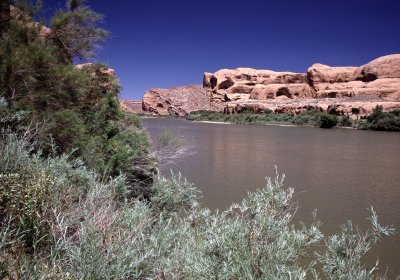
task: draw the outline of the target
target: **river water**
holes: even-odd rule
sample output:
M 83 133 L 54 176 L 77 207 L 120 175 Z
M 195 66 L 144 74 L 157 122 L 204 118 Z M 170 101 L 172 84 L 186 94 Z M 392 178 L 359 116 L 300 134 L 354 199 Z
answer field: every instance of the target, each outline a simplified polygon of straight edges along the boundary
M 265 176 L 271 177 L 275 175 L 275 164 L 280 173 L 286 173 L 285 186 L 294 187 L 299 208 L 295 219 L 307 222 L 311 222 L 311 212 L 318 208 L 318 217 L 323 223 L 321 229 L 325 235 L 339 231 L 340 225 L 350 219 L 363 230 L 369 225 L 369 208 L 372 204 L 377 212 L 381 223 L 395 226 L 397 230 L 396 235 L 384 239 L 367 255 L 366 264 L 374 263 L 378 255 L 382 274 L 389 267 L 387 274 L 391 279 L 400 274 L 400 133 L 361 131 L 346 129 L 323 129 L 308 127 L 293 127 L 250 125 L 234 125 L 192 122 L 179 119 L 157 118 L 143 118 L 143 124 L 153 141 L 167 128 L 189 145 L 194 145 L 196 153 L 179 160 L 175 164 L 162 167 L 162 173 L 168 176 L 171 169 L 175 172 L 179 172 L 203 192 L 202 204 L 207 208 L 225 210 L 232 202 L 239 202 L 249 192 L 265 186 Z

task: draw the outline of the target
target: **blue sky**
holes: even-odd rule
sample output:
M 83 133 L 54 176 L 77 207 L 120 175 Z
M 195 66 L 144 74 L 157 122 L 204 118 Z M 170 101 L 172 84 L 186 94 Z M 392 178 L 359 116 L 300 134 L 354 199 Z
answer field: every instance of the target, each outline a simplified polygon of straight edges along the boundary
M 121 99 L 140 99 L 146 90 L 156 87 L 169 87 L 197 83 L 202 83 L 203 72 L 213 72 L 222 68 L 248 67 L 281 71 L 305 72 L 308 67 L 317 62 L 335 66 L 358 66 L 380 56 L 400 52 L 400 0 L 361 0 L 311 1 L 225 0 L 147 0 L 103 1 L 87 0 L 87 4 L 105 16 L 102 26 L 112 33 L 97 58 L 115 69 L 122 85 Z M 64 1 L 53 0 L 44 0 L 45 6 L 64 7 Z

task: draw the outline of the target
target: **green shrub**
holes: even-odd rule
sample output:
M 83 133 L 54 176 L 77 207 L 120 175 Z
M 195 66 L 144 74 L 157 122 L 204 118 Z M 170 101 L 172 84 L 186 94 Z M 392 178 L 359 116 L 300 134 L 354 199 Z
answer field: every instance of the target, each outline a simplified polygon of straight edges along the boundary
M 337 117 L 334 115 L 333 115 L 326 113 L 321 113 L 318 118 L 319 127 L 322 128 L 331 128 L 337 125 L 338 121 Z
M 353 120 L 347 115 L 346 115 L 339 117 L 339 119 L 337 125 L 343 127 L 352 127 L 353 125 Z
M 170 179 L 159 178 L 154 182 L 151 200 L 146 202 L 136 198 L 127 199 L 128 185 L 124 175 L 105 181 L 87 169 L 82 162 L 63 156 L 44 159 L 29 153 L 29 145 L 16 151 L 9 136 L 2 150 L 14 155 L 5 161 L 9 173 L 25 170 L 17 175 L 1 175 L 1 183 L 2 213 L 7 213 L 8 219 L 3 220 L 0 230 L 0 248 L 3 252 L 0 264 L 4 277 L 10 277 L 38 279 L 46 277 L 58 279 L 122 279 L 133 278 L 156 279 L 162 275 L 167 279 L 287 279 L 288 275 L 294 278 L 309 278 L 316 274 L 314 260 L 319 261 L 323 268 L 323 277 L 330 279 L 352 278 L 358 275 L 364 275 L 364 279 L 374 279 L 376 271 L 362 267 L 361 258 L 380 237 L 392 233 L 392 229 L 380 226 L 377 221 L 376 214 L 372 214 L 373 231 L 365 236 L 345 228 L 338 236 L 326 239 L 327 248 L 314 259 L 312 252 L 322 239 L 318 221 L 314 218 L 314 222 L 309 226 L 300 226 L 291 224 L 297 208 L 292 200 L 295 190 L 283 187 L 283 176 L 268 180 L 266 187 L 248 196 L 239 204 L 234 204 L 227 211 L 213 213 L 199 205 L 199 193 L 195 187 L 179 176 L 174 176 Z M 16 221 L 33 221 L 33 225 L 41 225 L 42 233 L 38 236 L 36 227 L 31 241 L 24 239 L 27 228 Z M 350 253 L 343 260 L 342 248 L 347 248 Z
M 85 143 L 78 143 L 83 140 L 83 135 L 86 133 L 84 123 L 79 114 L 71 110 L 64 110 L 62 111 L 56 112 L 51 115 L 51 122 L 49 126 L 48 132 L 53 138 L 58 149 L 60 153 L 64 153 L 71 152 L 75 148 Z
M 48 220 L 52 206 L 50 194 L 54 185 L 53 179 L 43 172 L 34 175 L 28 174 L 18 174 L 0 175 L 0 215 L 4 221 L 0 221 L 0 226 L 3 227 L 3 222 L 9 220 L 13 223 L 8 226 L 21 234 L 15 238 L 24 241 L 27 247 L 37 246 L 48 236 L 50 228 Z
M 376 107 L 373 111 L 368 117 L 367 115 L 367 122 L 364 127 L 366 129 L 372 130 L 389 131 L 400 131 L 400 115 L 399 110 L 395 110 L 390 112 L 383 112 L 383 107 L 381 106 L 376 106 Z

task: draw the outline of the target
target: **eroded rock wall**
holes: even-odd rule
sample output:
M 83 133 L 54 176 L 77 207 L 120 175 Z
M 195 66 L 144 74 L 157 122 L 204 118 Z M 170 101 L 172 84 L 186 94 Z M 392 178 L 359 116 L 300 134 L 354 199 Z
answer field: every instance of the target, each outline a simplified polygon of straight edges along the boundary
M 143 99 L 143 112 L 158 115 L 183 115 L 195 110 L 209 110 L 224 111 L 229 114 L 244 111 L 262 112 L 267 109 L 279 113 L 285 112 L 295 114 L 310 109 L 315 109 L 340 114 L 350 114 L 355 117 L 369 114 L 376 105 L 382 105 L 385 110 L 391 110 L 400 108 L 400 54 L 394 54 L 378 58 L 360 67 L 334 67 L 317 63 L 308 68 L 307 73 L 278 72 L 267 70 L 258 70 L 250 68 L 222 69 L 214 73 L 204 73 L 203 80 L 203 86 L 191 86 L 168 89 L 154 89 L 147 91 Z
M 220 110 L 217 106 L 211 102 L 211 93 L 200 85 L 191 85 L 187 86 L 178 87 L 167 89 L 155 88 L 148 91 L 144 94 L 142 105 L 143 112 L 153 115 L 168 115 L 183 116 L 193 111 L 200 110 Z
M 203 79 L 203 86 L 212 92 L 212 98 L 214 102 L 220 103 L 226 113 L 239 113 L 243 111 L 261 112 L 268 109 L 278 113 L 286 113 L 297 114 L 310 109 L 317 109 L 323 111 L 327 111 L 338 114 L 348 114 L 355 117 L 371 113 L 377 104 L 383 106 L 384 110 L 391 110 L 400 108 L 400 54 L 394 54 L 378 58 L 360 67 L 334 67 L 317 63 L 308 68 L 307 73 L 277 72 L 266 70 L 258 70 L 247 68 L 240 68 L 232 70 L 226 69 L 220 70 L 214 73 L 205 73 Z

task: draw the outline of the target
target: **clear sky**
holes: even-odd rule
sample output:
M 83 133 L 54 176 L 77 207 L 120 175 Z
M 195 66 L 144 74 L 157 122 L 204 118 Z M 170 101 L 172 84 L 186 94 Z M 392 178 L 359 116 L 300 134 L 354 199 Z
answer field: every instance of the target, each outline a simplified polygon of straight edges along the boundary
M 109 1 L 89 0 L 85 2 L 96 11 L 106 15 L 102 26 L 110 31 L 111 35 L 98 57 L 100 61 L 106 63 L 115 69 L 123 88 L 120 99 L 141 99 L 146 90 L 156 87 L 169 87 L 197 83 L 202 83 L 203 72 L 214 72 L 222 68 L 248 67 L 281 71 L 305 72 L 308 67 L 317 62 L 334 66 L 359 66 L 377 57 L 400 52 L 400 0 L 330 0 L 290 0 L 280 1 L 258 0 L 119 0 Z M 60 7 L 65 4 L 63 0 L 44 0 L 45 6 L 51 5 Z

